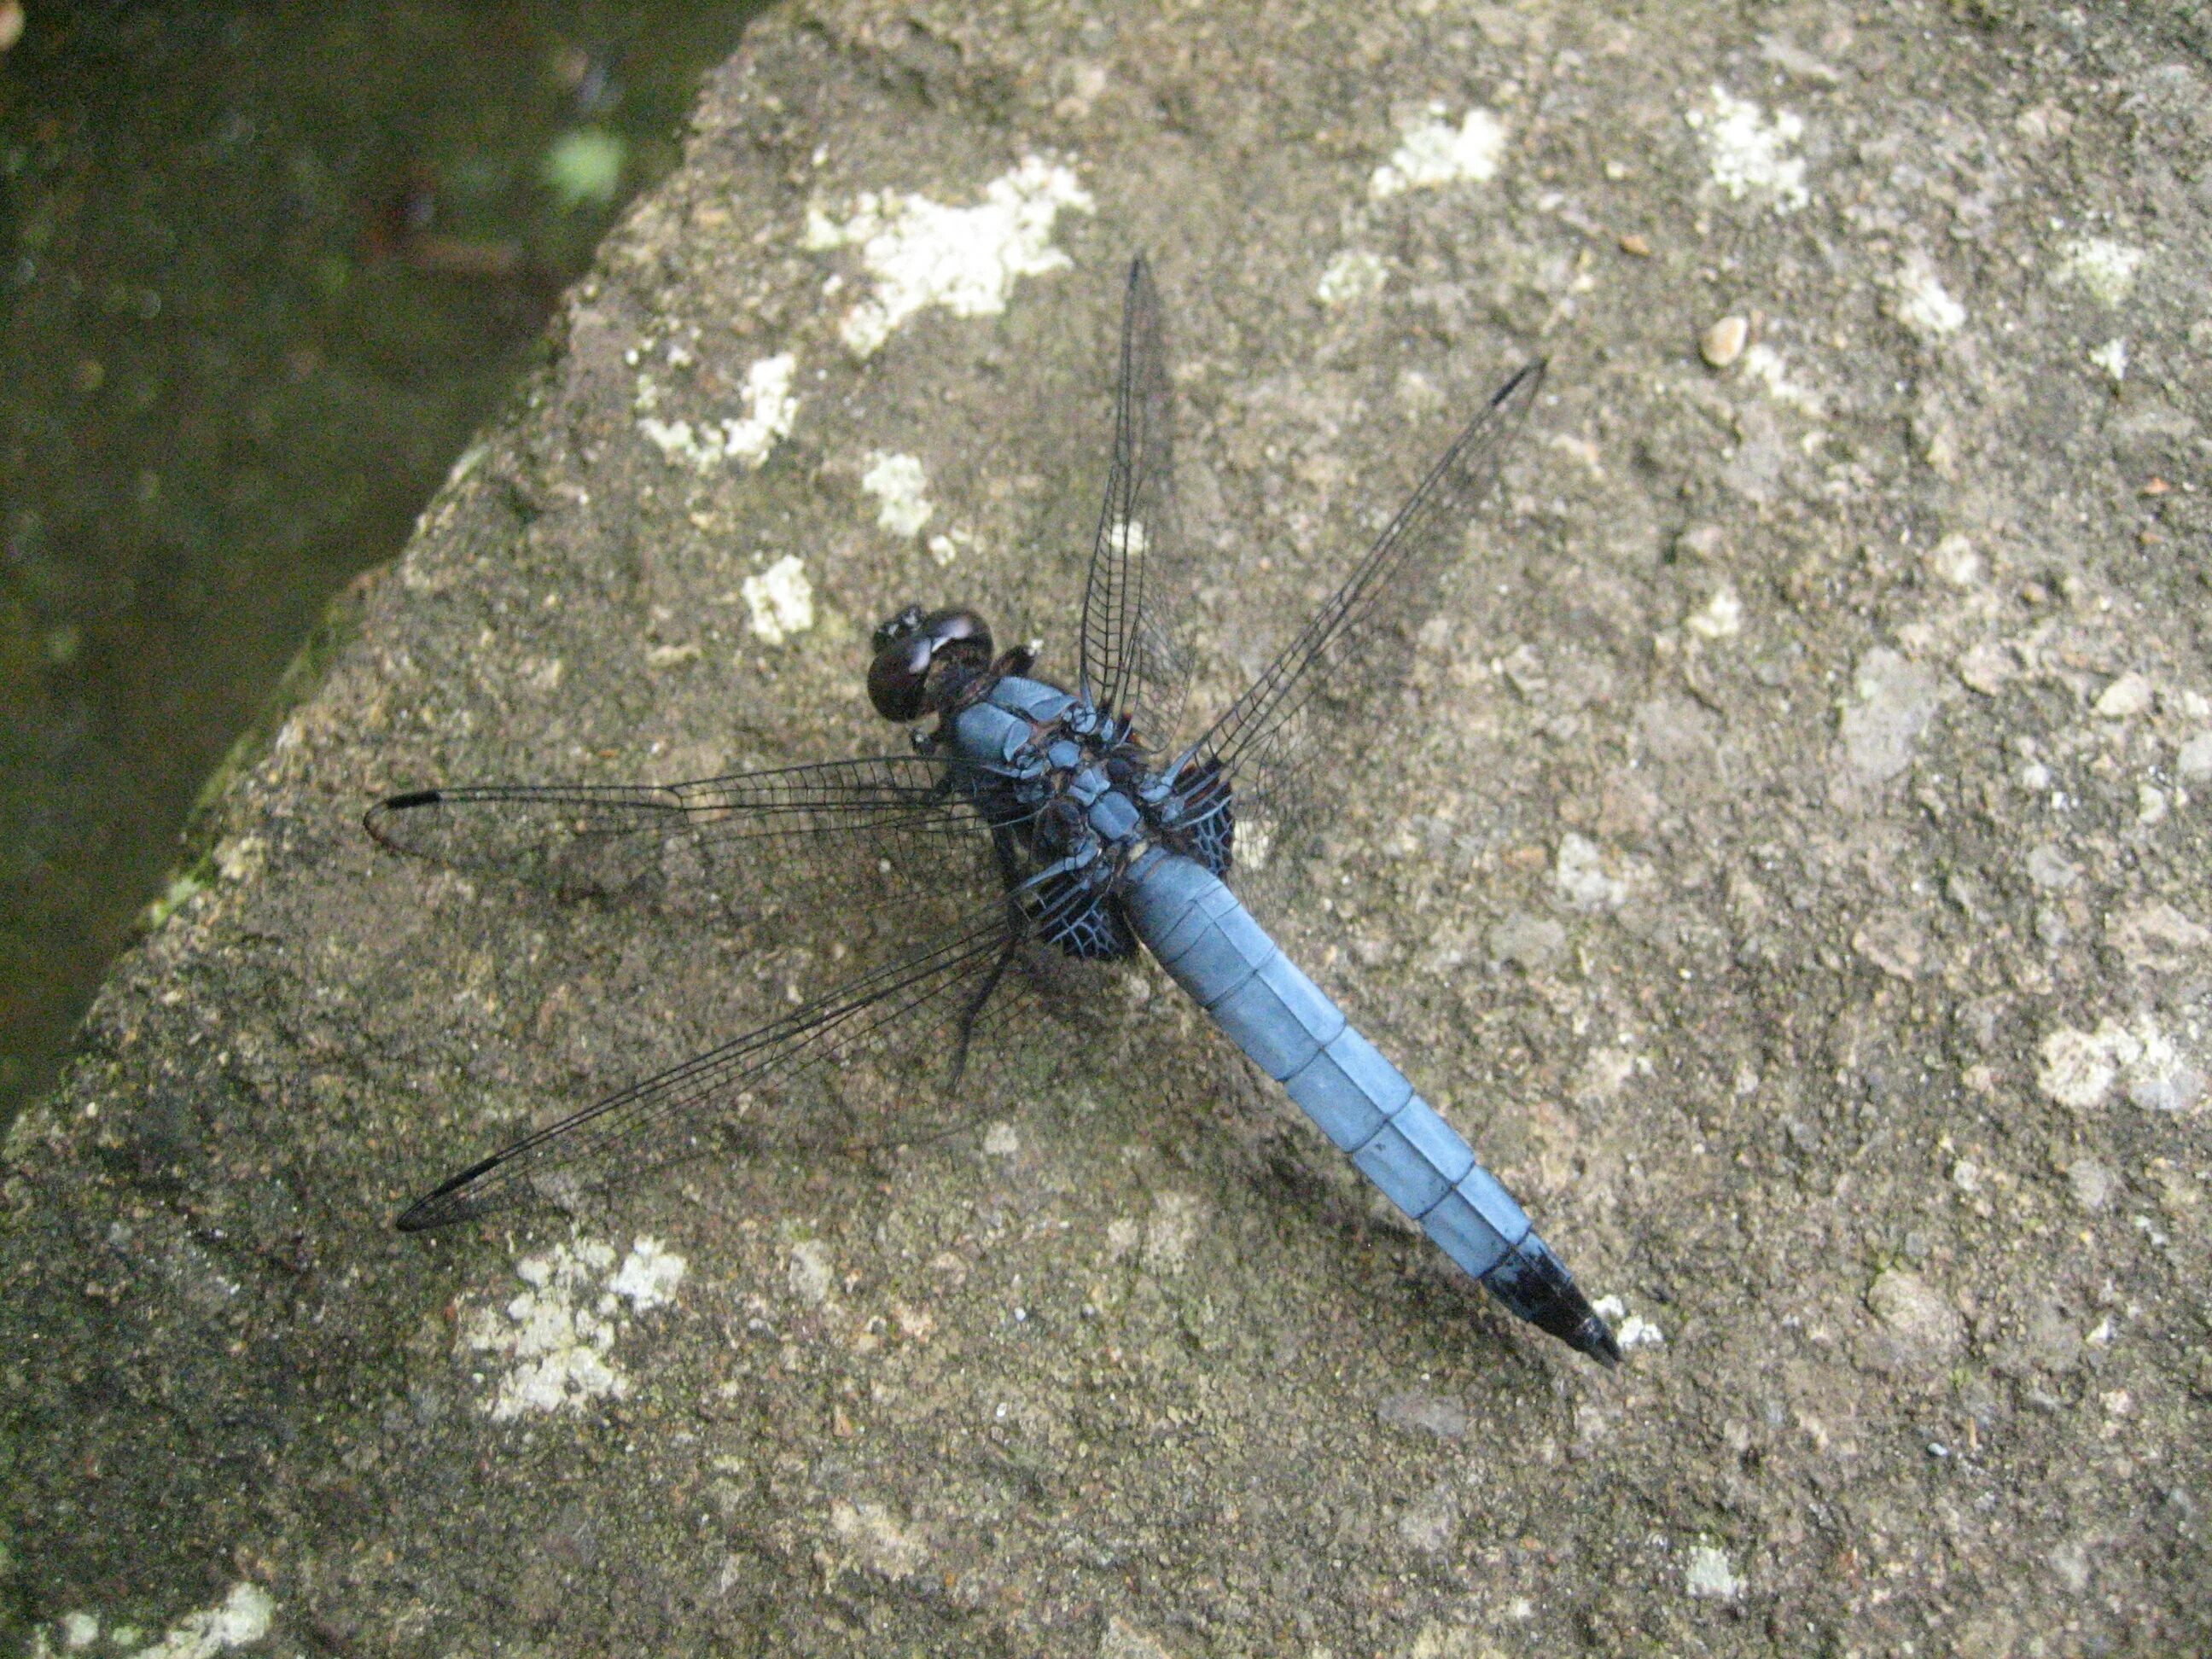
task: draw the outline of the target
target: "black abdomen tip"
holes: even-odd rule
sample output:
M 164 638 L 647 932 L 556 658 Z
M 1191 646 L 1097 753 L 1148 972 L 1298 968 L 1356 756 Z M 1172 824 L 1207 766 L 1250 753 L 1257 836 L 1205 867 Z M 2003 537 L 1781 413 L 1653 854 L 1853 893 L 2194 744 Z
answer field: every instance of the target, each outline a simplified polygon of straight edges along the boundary
M 1608 1368 L 1620 1365 L 1623 1354 L 1610 1328 L 1590 1304 L 1562 1263 L 1533 1232 L 1481 1281 L 1516 1315 Z

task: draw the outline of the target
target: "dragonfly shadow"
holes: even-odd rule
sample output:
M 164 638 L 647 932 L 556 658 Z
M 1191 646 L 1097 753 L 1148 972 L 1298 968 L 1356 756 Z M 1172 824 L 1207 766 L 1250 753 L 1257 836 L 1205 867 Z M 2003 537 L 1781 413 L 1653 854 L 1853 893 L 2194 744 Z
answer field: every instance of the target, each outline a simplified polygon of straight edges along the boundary
M 1227 1177 L 1265 1194 L 1267 1207 L 1283 1212 L 1285 1236 L 1328 1259 L 1322 1279 L 1353 1290 L 1364 1323 L 1387 1317 L 1408 1346 L 1427 1352 L 1422 1366 L 1492 1373 L 1503 1364 L 1524 1361 L 1535 1376 L 1543 1373 L 1514 1332 L 1518 1322 L 1474 1279 L 1439 1257 L 1418 1229 L 1376 1200 L 1372 1188 L 1346 1166 L 1325 1138 L 1275 1097 L 1255 1069 L 1232 1058 L 1224 1065 L 1227 1098 L 1208 1129 Z

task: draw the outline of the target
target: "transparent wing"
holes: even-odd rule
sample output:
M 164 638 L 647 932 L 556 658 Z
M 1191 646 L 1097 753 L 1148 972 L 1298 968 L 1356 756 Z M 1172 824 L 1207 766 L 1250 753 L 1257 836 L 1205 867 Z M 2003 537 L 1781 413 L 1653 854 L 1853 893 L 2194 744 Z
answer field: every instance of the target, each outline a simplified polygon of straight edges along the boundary
M 1026 910 L 1009 895 L 969 926 L 696 1057 L 565 1116 L 459 1172 L 404 1210 L 397 1224 L 404 1231 L 425 1231 L 536 1200 L 561 1199 L 575 1188 L 616 1183 L 710 1152 L 724 1127 L 775 1140 L 814 1139 L 851 1146 L 921 1142 L 965 1126 L 977 1111 L 982 1077 L 1001 1039 L 1039 1012 L 1054 964 L 1035 938 L 1058 917 Z
M 459 868 L 512 875 L 568 895 L 635 896 L 678 909 L 755 908 L 829 892 L 843 903 L 866 896 L 931 899 L 998 884 L 988 829 L 943 758 L 904 755 L 750 772 L 667 786 L 480 785 L 395 794 L 369 809 L 367 831 L 386 848 Z
M 1175 488 L 1172 398 L 1160 301 L 1148 263 L 1141 256 L 1132 263 L 1127 287 L 1116 385 L 1113 450 L 1105 499 L 1095 538 L 1081 615 L 1080 684 L 1103 708 L 1131 716 L 1141 742 L 1166 750 L 1176 734 L 1189 674 L 1189 653 L 1177 630 L 1187 623 L 1188 580 Z
M 1361 734 L 1355 719 L 1327 719 L 1334 712 L 1375 711 L 1387 703 L 1386 690 L 1407 672 L 1412 642 L 1401 634 L 1436 608 L 1437 589 L 1464 548 L 1469 521 L 1493 483 L 1505 444 L 1521 426 L 1544 378 L 1544 362 L 1534 361 L 1511 375 L 1461 433 L 1339 588 L 1196 744 L 1199 763 L 1216 763 L 1233 781 L 1237 889 L 1260 913 L 1288 911 L 1281 893 L 1313 842 L 1339 815 L 1313 784 L 1317 759 Z

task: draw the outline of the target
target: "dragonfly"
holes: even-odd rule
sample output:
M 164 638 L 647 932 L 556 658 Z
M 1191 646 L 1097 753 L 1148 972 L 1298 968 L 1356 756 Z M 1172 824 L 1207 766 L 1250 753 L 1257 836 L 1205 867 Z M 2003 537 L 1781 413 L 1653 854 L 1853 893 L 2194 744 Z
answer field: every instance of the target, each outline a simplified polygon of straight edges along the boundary
M 892 1142 L 924 1139 L 933 1099 L 961 1114 L 984 1088 L 987 1056 L 1035 1031 L 1064 979 L 1146 953 L 1445 1255 L 1520 1318 L 1607 1366 L 1621 1358 L 1614 1335 L 1519 1204 L 1447 1120 L 1281 947 L 1244 902 L 1286 863 L 1281 850 L 1330 818 L 1333 745 L 1376 742 L 1376 692 L 1407 668 L 1408 630 L 1455 562 L 1545 375 L 1541 359 L 1519 368 L 1487 399 L 1327 600 L 1211 721 L 1185 725 L 1197 568 L 1182 538 L 1174 479 L 1173 401 L 1160 295 L 1141 256 L 1127 272 L 1115 383 L 1111 459 L 1075 629 L 1072 686 L 1039 673 L 1040 641 L 1000 650 L 976 610 L 907 605 L 874 630 L 866 690 L 877 714 L 910 729 L 908 751 L 665 785 L 480 785 L 419 789 L 380 800 L 365 828 L 383 848 L 464 868 L 501 871 L 573 891 L 788 892 L 890 939 L 833 987 L 708 1050 L 538 1128 L 452 1175 L 397 1218 L 408 1232 L 441 1227 L 708 1153 L 718 1124 L 802 1109 L 801 1096 L 875 1101 L 856 1120 Z M 1095 983 L 1073 1006 L 1093 1021 L 1105 1006 Z

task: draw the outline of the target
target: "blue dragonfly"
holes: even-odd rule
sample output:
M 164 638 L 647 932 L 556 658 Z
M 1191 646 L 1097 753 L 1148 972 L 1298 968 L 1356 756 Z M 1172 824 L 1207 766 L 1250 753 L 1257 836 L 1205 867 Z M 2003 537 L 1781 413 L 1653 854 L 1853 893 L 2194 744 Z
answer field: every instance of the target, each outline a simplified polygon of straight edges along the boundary
M 1519 369 L 1491 397 L 1334 593 L 1212 723 L 1182 735 L 1194 571 L 1178 533 L 1167 350 L 1156 284 L 1141 258 L 1127 275 L 1106 498 L 1091 551 L 1071 689 L 1038 676 L 1036 644 L 999 651 L 975 611 L 908 606 L 876 629 L 866 690 L 878 714 L 912 727 L 910 753 L 764 770 L 669 786 L 489 785 L 416 790 L 380 801 L 365 826 L 383 847 L 461 867 L 501 870 L 569 891 L 785 898 L 831 908 L 842 931 L 864 915 L 888 945 L 854 955 L 843 982 L 730 1041 L 540 1127 L 453 1175 L 398 1216 L 403 1231 L 432 1229 L 708 1152 L 720 1126 L 857 1104 L 849 1139 L 925 1139 L 943 1105 L 957 1125 L 984 1086 L 990 1054 L 1067 1002 L 1066 976 L 1146 951 L 1443 1252 L 1522 1318 L 1608 1366 L 1620 1358 L 1613 1335 L 1517 1203 L 1456 1132 L 1278 945 L 1241 899 L 1328 816 L 1328 739 L 1406 664 L 1402 631 L 1450 565 L 1544 375 L 1540 360 Z

